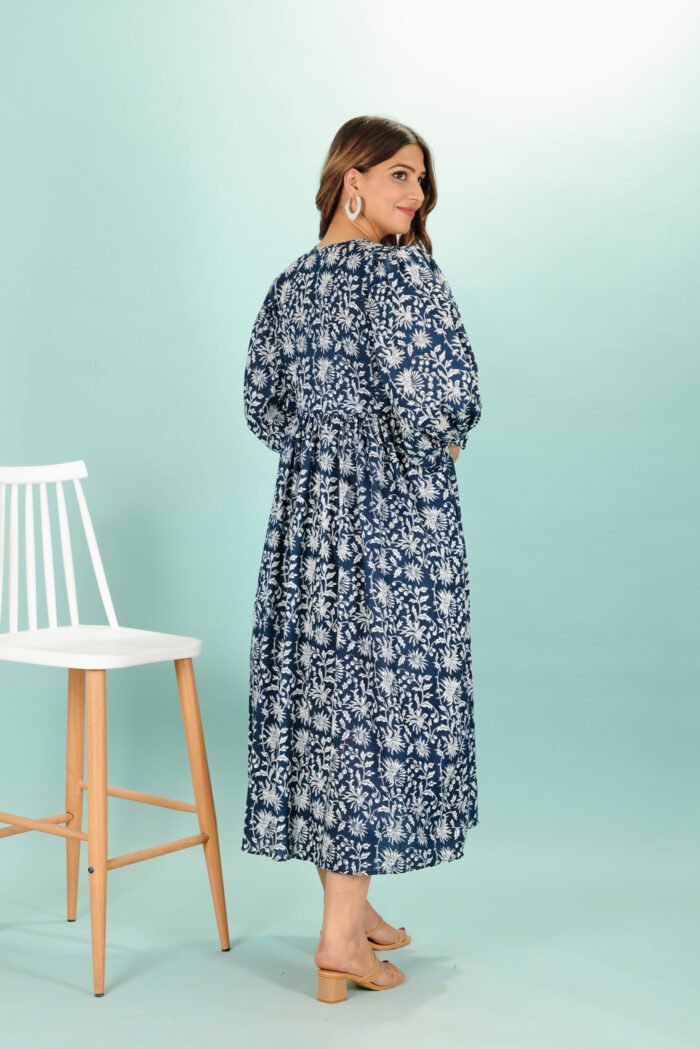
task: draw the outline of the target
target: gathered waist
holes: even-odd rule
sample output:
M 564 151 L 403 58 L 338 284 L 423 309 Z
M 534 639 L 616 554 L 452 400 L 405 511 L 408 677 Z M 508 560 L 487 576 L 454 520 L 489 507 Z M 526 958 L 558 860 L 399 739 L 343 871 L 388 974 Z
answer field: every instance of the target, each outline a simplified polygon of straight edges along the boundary
M 394 414 L 388 405 L 368 405 L 355 409 L 342 408 L 334 409 L 324 409 L 316 407 L 305 409 L 298 409 L 294 411 L 290 423 L 292 428 L 308 425 L 319 424 L 355 424 L 360 422 L 394 418 Z

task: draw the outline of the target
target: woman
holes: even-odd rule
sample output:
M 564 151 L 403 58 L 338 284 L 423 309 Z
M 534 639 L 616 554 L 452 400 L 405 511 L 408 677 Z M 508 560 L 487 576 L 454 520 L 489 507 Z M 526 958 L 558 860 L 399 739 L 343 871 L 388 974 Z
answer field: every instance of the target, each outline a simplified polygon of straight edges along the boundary
M 290 264 L 271 284 L 253 327 L 245 369 L 244 406 L 248 426 L 280 459 L 258 581 L 251 642 L 247 796 L 242 850 L 282 861 L 295 857 L 315 863 L 324 888 L 323 927 L 315 956 L 320 1001 L 344 1001 L 348 979 L 377 991 L 396 987 L 405 974 L 372 952 L 406 946 L 411 936 L 383 921 L 366 899 L 372 874 L 405 872 L 461 858 L 466 831 L 477 823 L 468 572 L 454 461 L 481 413 L 476 362 L 448 283 L 433 258 L 424 220 L 437 202 L 431 155 L 424 140 L 407 127 L 384 119 L 364 117 L 347 121 L 336 134 L 325 163 L 316 200 L 321 216 L 319 243 Z

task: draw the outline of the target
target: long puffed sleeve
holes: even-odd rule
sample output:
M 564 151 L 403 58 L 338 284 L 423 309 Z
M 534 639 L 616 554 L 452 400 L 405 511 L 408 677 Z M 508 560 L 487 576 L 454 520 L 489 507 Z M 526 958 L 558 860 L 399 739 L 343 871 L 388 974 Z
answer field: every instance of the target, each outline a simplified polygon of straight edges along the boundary
M 397 419 L 409 458 L 425 463 L 431 454 L 452 444 L 464 448 L 469 431 L 478 423 L 481 413 L 477 365 L 458 308 L 447 280 L 437 264 L 422 246 L 413 245 L 380 251 L 371 259 L 368 277 L 367 313 L 373 338 L 377 375 Z
M 268 292 L 255 320 L 248 348 L 244 377 L 244 410 L 246 422 L 250 430 L 270 448 L 275 451 L 281 451 L 283 439 L 294 412 L 295 405 L 292 391 L 286 380 L 275 295 L 275 283 Z

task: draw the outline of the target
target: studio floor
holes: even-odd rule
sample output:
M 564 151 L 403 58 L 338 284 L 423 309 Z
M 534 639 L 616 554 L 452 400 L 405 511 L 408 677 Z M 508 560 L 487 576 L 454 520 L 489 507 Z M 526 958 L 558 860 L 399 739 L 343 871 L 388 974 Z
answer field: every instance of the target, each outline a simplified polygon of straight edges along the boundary
M 64 913 L 62 848 L 46 836 L 26 834 L 3 843 L 0 973 L 4 1004 L 3 1049 L 47 1049 L 224 1046 L 301 1046 L 383 1044 L 388 1038 L 407 1047 L 439 1044 L 494 1049 L 690 1049 L 699 1045 L 693 968 L 695 873 L 682 859 L 609 848 L 600 854 L 590 847 L 512 848 L 504 855 L 480 828 L 473 833 L 464 859 L 429 870 L 372 879 L 369 899 L 394 924 L 405 924 L 414 938 L 409 948 L 386 955 L 406 970 L 406 980 L 400 988 L 380 995 L 349 984 L 349 1000 L 332 1006 L 317 1002 L 313 958 L 320 921 L 321 887 L 313 866 L 299 861 L 280 863 L 223 849 L 232 951 L 219 949 L 203 859 L 198 849 L 116 871 L 109 875 L 105 997 L 93 997 L 87 876 L 81 869 L 78 921 L 68 925 Z

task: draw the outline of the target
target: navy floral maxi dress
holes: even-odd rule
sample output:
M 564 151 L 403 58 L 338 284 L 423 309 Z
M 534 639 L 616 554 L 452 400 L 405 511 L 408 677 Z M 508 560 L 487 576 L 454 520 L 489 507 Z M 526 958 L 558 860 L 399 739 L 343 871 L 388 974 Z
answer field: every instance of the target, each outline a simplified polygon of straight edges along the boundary
M 244 407 L 247 426 L 280 457 L 255 598 L 250 656 L 248 782 L 242 850 L 282 861 L 296 857 L 333 871 L 357 874 L 402 873 L 461 858 L 467 830 L 478 824 L 468 570 L 455 467 L 447 444 L 464 445 L 481 412 L 476 361 L 450 288 L 434 258 L 421 246 L 396 247 L 354 239 L 312 249 L 294 261 L 271 283 L 254 325 L 245 366 Z

